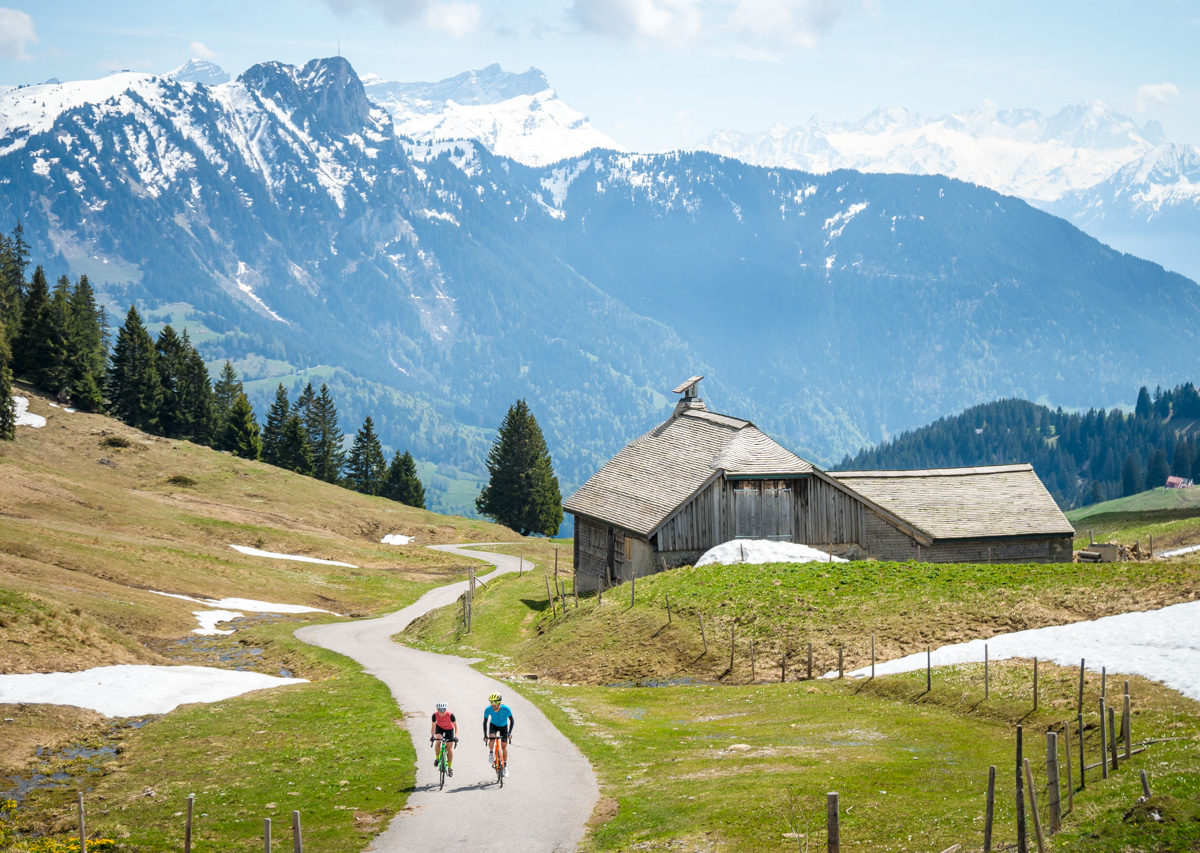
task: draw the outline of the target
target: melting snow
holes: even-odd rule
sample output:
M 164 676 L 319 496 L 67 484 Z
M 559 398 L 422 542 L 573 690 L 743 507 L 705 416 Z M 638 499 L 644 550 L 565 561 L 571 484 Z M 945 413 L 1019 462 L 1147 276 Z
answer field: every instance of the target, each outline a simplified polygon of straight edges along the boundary
M 230 544 L 230 547 L 239 552 L 247 555 L 277 559 L 283 559 L 318 564 L 339 566 L 351 568 L 358 568 L 357 566 L 344 562 L 322 559 L 301 555 L 292 555 L 266 551 L 246 546 Z
M 1160 557 L 1171 557 L 1178 556 L 1200 551 L 1200 544 L 1197 544 L 1166 551 L 1159 554 Z
M 744 564 L 827 562 L 846 562 L 843 558 L 832 556 L 827 552 L 801 544 L 768 540 L 743 540 L 739 539 L 726 542 L 712 548 L 702 555 L 695 565 L 721 564 L 725 565 Z
M 28 426 L 34 428 L 40 428 L 46 426 L 46 417 L 28 412 L 28 399 L 22 396 L 13 396 L 13 407 L 17 426 Z
M 89 708 L 110 717 L 125 717 L 166 713 L 184 704 L 200 702 L 209 703 L 223 700 L 256 690 L 306 682 L 308 679 L 276 677 L 253 672 L 233 671 L 207 667 L 185 666 L 116 665 L 71 673 L 0 674 L 0 703 L 44 703 Z
M 410 543 L 414 540 L 415 537 L 401 534 L 387 534 L 380 540 L 381 544 L 398 545 L 406 545 Z
M 1081 658 L 1086 660 L 1088 669 L 1137 675 L 1158 681 L 1192 699 L 1200 700 L 1200 600 L 1149 611 L 1134 612 L 1064 625 L 1022 631 L 942 647 L 932 652 L 932 663 L 937 666 L 982 662 L 986 642 L 990 660 L 1036 657 L 1064 666 L 1077 666 Z M 876 665 L 876 675 L 915 671 L 926 666 L 926 655 L 922 652 Z M 870 667 L 849 673 L 854 677 L 869 675 Z M 837 672 L 829 672 L 824 677 L 836 677 Z
M 201 626 L 192 632 L 203 635 L 229 635 L 235 631 L 218 629 L 216 625 L 223 622 L 228 622 L 245 617 L 243 611 L 262 613 L 293 613 L 321 612 L 341 615 L 328 610 L 301 605 L 283 604 L 243 598 L 206 599 L 152 590 L 148 590 L 155 594 L 205 605 L 217 609 L 192 612 Z

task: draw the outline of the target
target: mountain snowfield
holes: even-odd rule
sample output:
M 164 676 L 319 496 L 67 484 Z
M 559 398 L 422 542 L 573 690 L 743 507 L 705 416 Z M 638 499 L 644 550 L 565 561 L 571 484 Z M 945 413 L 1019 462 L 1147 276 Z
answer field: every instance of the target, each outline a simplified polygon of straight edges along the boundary
M 1013 395 L 1068 406 L 1125 404 L 1136 387 L 1188 380 L 1200 342 L 1200 291 L 1193 282 L 1111 249 L 1017 199 L 945 177 L 767 169 L 705 152 L 638 154 L 596 149 L 539 167 L 503 158 L 476 141 L 401 137 L 391 111 L 368 96 L 368 85 L 395 110 L 510 103 L 545 91 L 541 74 L 474 73 L 433 84 L 364 84 L 347 61 L 337 56 L 297 66 L 258 63 L 230 82 L 214 85 L 140 73 L 0 93 L 0 225 L 21 220 L 34 257 L 51 276 L 87 274 L 116 317 L 135 301 L 149 323 L 185 326 L 212 367 L 232 358 L 262 411 L 278 383 L 329 382 L 349 432 L 370 413 L 385 444 L 438 467 L 427 482 L 434 507 L 468 512 L 493 430 L 513 400 L 523 396 L 538 414 L 567 494 L 628 441 L 661 421 L 679 378 L 702 372 L 712 408 L 750 418 L 795 451 L 826 465 L 867 443 L 980 402 Z
M 1193 237 L 1200 225 L 1200 148 L 1168 142 L 1156 121 L 1141 125 L 1099 101 L 1065 107 L 1051 116 L 1029 109 L 1000 109 L 986 101 L 982 107 L 931 119 L 903 108 L 879 109 L 857 122 L 828 122 L 815 118 L 801 126 L 777 125 L 759 134 L 720 129 L 704 139 L 699 148 L 759 165 L 795 168 L 820 173 L 849 168 L 865 172 L 946 175 L 1016 196 L 1063 217 L 1113 246 L 1157 261 L 1200 280 L 1200 250 Z

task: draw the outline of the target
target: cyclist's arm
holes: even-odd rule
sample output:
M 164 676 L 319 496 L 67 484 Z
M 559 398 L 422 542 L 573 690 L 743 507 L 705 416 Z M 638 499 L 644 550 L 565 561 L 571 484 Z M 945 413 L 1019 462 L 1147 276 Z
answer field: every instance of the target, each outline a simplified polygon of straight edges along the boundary
M 434 738 L 436 734 L 436 714 L 431 719 L 431 724 L 430 739 Z

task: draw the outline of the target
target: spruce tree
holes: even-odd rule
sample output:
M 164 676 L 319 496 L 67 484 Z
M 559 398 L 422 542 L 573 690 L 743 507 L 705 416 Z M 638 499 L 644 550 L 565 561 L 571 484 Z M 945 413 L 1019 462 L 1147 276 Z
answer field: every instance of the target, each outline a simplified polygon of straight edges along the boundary
M 423 509 L 425 508 L 425 492 L 417 472 L 414 459 L 406 450 L 403 454 L 396 452 L 386 474 L 381 492 L 382 496 L 407 505 Z
M 508 411 L 487 458 L 489 481 L 476 500 L 476 507 L 480 513 L 524 535 L 538 533 L 550 536 L 556 533 L 561 525 L 563 515 L 561 494 L 541 429 L 525 401 L 520 398 Z
M 338 424 L 338 417 L 335 404 L 327 385 L 323 383 L 310 409 L 305 425 L 310 438 L 313 460 L 313 476 L 326 482 L 337 483 L 346 460 L 342 444 L 343 435 Z
M 69 325 L 68 338 L 72 354 L 71 386 L 73 394 L 73 405 L 85 411 L 101 411 L 103 407 L 103 389 L 106 351 L 101 321 L 101 313 L 96 304 L 95 297 L 88 278 L 84 275 L 80 277 L 68 300 Z
M 298 415 L 307 429 L 308 425 L 312 419 L 313 408 L 315 404 L 316 396 L 311 382 L 306 384 L 304 388 L 299 395 L 293 407 L 293 411 Z M 316 436 L 310 433 L 309 438 L 310 444 L 315 444 Z
M 38 266 L 35 270 L 28 292 L 23 299 L 21 315 L 17 333 L 12 342 L 12 371 L 15 378 L 24 379 L 40 389 L 49 390 L 48 385 L 56 363 L 60 361 L 64 344 L 60 334 L 56 334 L 51 312 L 49 287 L 42 267 Z
M 1135 417 L 1142 419 L 1146 419 L 1152 416 L 1153 412 L 1153 406 L 1147 386 L 1142 386 L 1139 390 L 1135 407 Z
M 220 440 L 219 449 L 227 450 L 241 457 L 256 460 L 260 458 L 262 447 L 259 427 L 249 402 L 244 392 L 239 391 L 234 400 Z
M 7 334 L 4 327 L 0 324 L 0 440 L 13 440 L 15 436 L 15 413 L 10 365 L 10 353 L 7 342 Z
M 1122 468 L 1122 496 L 1128 496 L 1139 493 L 1144 490 L 1144 484 L 1142 478 L 1142 467 L 1134 453 L 1128 453 Z
M 298 414 L 293 412 L 288 414 L 282 427 L 280 444 L 278 448 L 279 458 L 278 466 L 307 476 L 312 474 L 313 466 L 312 455 L 305 426 Z
M 346 484 L 355 491 L 371 495 L 379 494 L 386 471 L 386 463 L 378 437 L 375 432 L 371 416 L 367 416 L 362 426 L 357 432 L 345 464 L 346 471 L 345 476 Z
M 73 379 L 82 369 L 82 352 L 74 346 L 70 331 L 71 324 L 68 304 L 71 288 L 69 277 L 63 275 L 58 280 L 51 294 L 48 306 L 48 325 L 47 337 L 50 344 L 49 362 L 42 367 L 39 387 L 59 396 L 61 400 L 70 401 L 73 396 Z
M 210 444 L 214 438 L 215 407 L 208 369 L 198 351 L 191 345 L 186 328 L 182 336 L 184 355 L 179 381 L 179 388 L 181 412 L 181 437 L 202 444 Z
M 215 444 L 219 445 L 222 440 L 238 394 L 243 393 L 243 387 L 238 375 L 231 362 L 227 359 L 224 364 L 220 375 L 213 387 L 213 394 L 214 416 L 213 433 Z
M 162 391 L 159 418 L 159 430 L 162 435 L 173 438 L 185 438 L 188 431 L 187 414 L 183 402 L 183 376 L 188 355 L 183 342 L 169 323 L 162 330 L 155 344 L 156 364 Z
M 27 289 L 25 278 L 25 272 L 27 268 L 29 247 L 23 237 L 23 229 L 19 221 L 12 233 L 11 239 L 0 236 L 0 309 L 3 313 L 0 317 L 0 325 L 6 326 L 10 337 L 10 343 L 15 344 L 15 335 L 20 323 L 22 305 Z
M 1179 440 L 1176 445 L 1171 466 L 1171 474 L 1184 478 L 1189 478 L 1192 466 L 1192 452 L 1190 443 L 1185 440 Z
M 1147 471 L 1145 485 L 1148 489 L 1159 488 L 1165 486 L 1166 480 L 1170 473 L 1166 453 L 1161 449 L 1155 449 L 1151 453 L 1147 466 Z
M 135 307 L 131 305 L 124 324 L 118 332 L 106 379 L 106 396 L 110 402 L 109 409 L 112 414 L 132 427 L 155 433 L 159 427 L 159 417 L 162 399 L 162 390 L 156 363 L 157 359 L 154 344 Z
M 285 423 L 293 415 L 287 393 L 282 383 L 279 383 L 273 403 L 269 409 L 262 433 L 262 460 L 272 465 L 288 467 L 282 463 L 283 454 L 284 432 Z

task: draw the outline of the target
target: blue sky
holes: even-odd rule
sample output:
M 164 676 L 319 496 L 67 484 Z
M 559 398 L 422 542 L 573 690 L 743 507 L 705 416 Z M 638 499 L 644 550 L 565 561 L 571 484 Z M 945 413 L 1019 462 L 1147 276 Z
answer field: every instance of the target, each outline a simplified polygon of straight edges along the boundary
M 193 56 L 207 56 L 235 75 L 267 58 L 297 63 L 342 51 L 358 70 L 398 80 L 432 80 L 497 61 L 510 70 L 540 67 L 566 101 L 589 115 L 596 127 L 638 151 L 693 145 L 714 128 L 761 130 L 775 123 L 798 124 L 815 115 L 834 120 L 856 119 L 877 107 L 901 105 L 933 116 L 979 105 L 985 98 L 1003 107 L 1034 107 L 1046 113 L 1083 100 L 1100 99 L 1140 121 L 1158 119 L 1172 140 L 1200 143 L 1200 5 L 1186 0 L 1143 0 L 1139 2 L 991 2 L 924 0 L 338 0 L 194 0 L 185 4 L 120 0 L 100 3 L 60 0 L 14 3 L 0 9 L 0 82 L 9 84 L 89 78 L 122 68 L 162 73 Z

